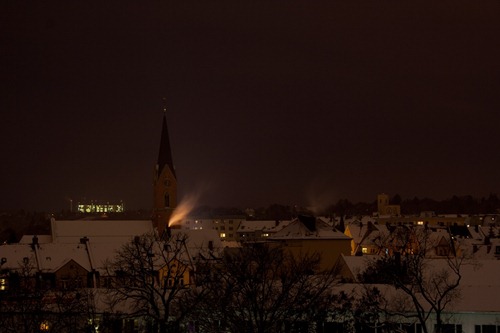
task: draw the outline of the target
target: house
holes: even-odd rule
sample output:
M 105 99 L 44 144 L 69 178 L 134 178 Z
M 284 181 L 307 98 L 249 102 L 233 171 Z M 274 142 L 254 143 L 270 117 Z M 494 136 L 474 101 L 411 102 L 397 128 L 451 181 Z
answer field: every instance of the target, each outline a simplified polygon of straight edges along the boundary
M 345 228 L 344 234 L 352 239 L 351 242 L 351 255 L 359 255 L 378 254 L 380 250 L 380 244 L 376 242 L 378 237 L 379 239 L 381 232 L 378 226 L 371 222 L 366 223 L 366 224 L 360 221 L 356 221 L 347 225 Z
M 311 216 L 300 216 L 292 221 L 285 227 L 273 235 L 269 240 L 289 251 L 296 256 L 300 256 L 306 254 L 318 253 L 321 257 L 319 270 L 323 270 L 332 269 L 341 255 L 350 255 L 351 238 L 336 230 L 325 221 L 319 218 Z
M 106 265 L 127 242 L 132 242 L 134 238 L 145 234 L 152 233 L 154 229 L 151 221 L 130 221 L 108 220 L 61 221 L 51 220 L 51 235 L 32 236 L 29 243 L 27 237 L 22 237 L 22 243 L 0 245 L 1 270 L 5 272 L 14 272 L 21 273 L 31 276 L 40 276 L 46 285 L 53 288 L 66 286 L 69 280 L 78 280 L 78 287 L 98 287 L 100 278 L 107 275 Z M 187 235 L 185 247 L 191 261 L 202 255 L 208 257 L 222 247 L 221 242 L 215 231 L 211 230 L 198 231 L 194 230 L 177 230 L 172 231 L 173 235 L 182 233 Z
M 241 242 L 252 241 L 262 241 L 273 237 L 276 233 L 284 228 L 289 225 L 291 221 L 282 221 L 278 220 L 274 221 L 270 220 L 252 220 L 250 221 L 243 221 L 241 222 L 237 231 L 237 240 Z

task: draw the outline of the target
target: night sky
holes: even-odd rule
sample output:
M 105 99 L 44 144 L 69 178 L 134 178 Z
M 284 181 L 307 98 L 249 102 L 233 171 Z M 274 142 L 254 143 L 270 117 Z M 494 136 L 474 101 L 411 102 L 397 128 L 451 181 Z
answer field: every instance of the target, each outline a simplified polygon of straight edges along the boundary
M 403 198 L 424 197 L 439 199 L 468 194 L 479 197 L 500 191 L 500 0 L 474 1 L 216 1 L 110 1 L 89 3 L 85 1 L 38 2 L 2 1 L 0 5 L 0 154 L 0 209 L 56 210 L 69 209 L 69 200 L 124 201 L 127 209 L 151 208 L 153 169 L 156 164 L 165 97 L 174 162 L 178 178 L 180 196 L 201 193 L 199 203 L 215 206 L 258 207 L 274 203 L 321 206 L 345 197 L 352 201 L 373 201 L 378 193 L 400 194 Z

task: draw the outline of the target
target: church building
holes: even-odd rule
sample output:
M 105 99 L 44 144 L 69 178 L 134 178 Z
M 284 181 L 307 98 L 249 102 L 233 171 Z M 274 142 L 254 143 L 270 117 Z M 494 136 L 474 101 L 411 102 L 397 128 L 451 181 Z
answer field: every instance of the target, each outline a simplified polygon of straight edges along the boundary
M 164 108 L 161 136 L 158 159 L 155 167 L 153 184 L 154 190 L 154 199 L 153 214 L 152 218 L 154 227 L 157 229 L 159 234 L 162 235 L 167 228 L 170 217 L 177 206 L 177 180 L 172 155 L 167 123 L 166 116 L 166 108 Z

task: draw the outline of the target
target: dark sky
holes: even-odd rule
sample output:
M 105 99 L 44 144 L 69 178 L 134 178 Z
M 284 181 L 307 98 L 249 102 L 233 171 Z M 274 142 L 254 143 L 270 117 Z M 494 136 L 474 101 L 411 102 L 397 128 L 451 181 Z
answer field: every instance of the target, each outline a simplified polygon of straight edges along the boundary
M 163 97 L 167 98 L 170 134 L 181 196 L 201 192 L 200 204 L 249 207 L 279 204 L 323 205 L 345 197 L 353 201 L 372 201 L 379 192 L 439 199 L 468 194 L 479 197 L 500 191 L 500 0 L 476 1 L 205 1 L 34 2 L 2 1 L 0 5 L 0 89 L 1 129 L 0 209 L 60 210 L 69 208 L 69 199 L 123 200 L 128 208 L 151 208 L 152 196 L 152 175 L 157 156 L 161 126 Z

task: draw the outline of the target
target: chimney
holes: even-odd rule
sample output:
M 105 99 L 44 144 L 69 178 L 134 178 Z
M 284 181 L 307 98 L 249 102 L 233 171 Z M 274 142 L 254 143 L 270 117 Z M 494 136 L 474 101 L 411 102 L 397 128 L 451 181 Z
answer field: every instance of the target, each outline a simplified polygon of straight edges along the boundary
M 394 252 L 394 259 L 396 266 L 400 268 L 401 266 L 401 253 L 399 252 Z
M 339 229 L 342 233 L 343 232 L 345 231 L 345 225 L 344 216 L 343 214 L 340 216 L 340 220 Z
M 316 231 L 316 218 L 313 216 L 303 215 L 299 215 L 298 218 L 299 220 L 308 230 L 312 232 Z

